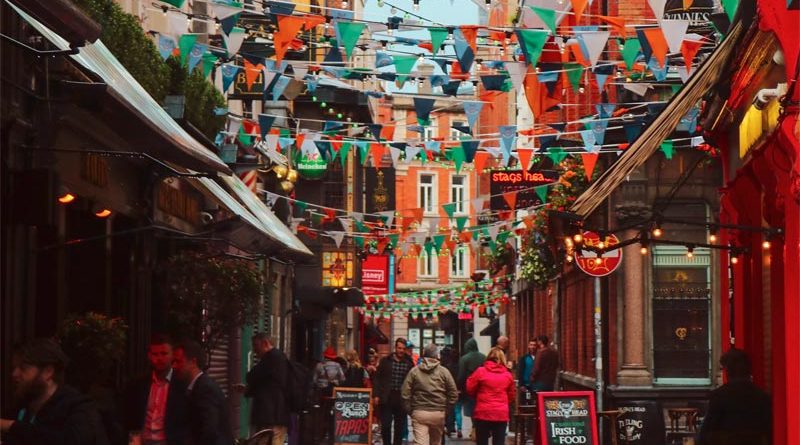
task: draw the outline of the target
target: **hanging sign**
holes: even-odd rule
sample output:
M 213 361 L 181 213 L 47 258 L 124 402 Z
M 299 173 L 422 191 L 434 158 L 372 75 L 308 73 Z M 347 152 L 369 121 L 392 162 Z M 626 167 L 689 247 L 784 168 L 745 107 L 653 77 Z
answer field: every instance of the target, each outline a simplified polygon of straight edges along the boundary
M 324 177 L 328 166 L 327 162 L 320 157 L 317 153 L 311 156 L 303 156 L 297 164 L 298 173 L 305 179 L 314 180 L 320 179 Z
M 603 241 L 603 249 L 613 249 L 604 252 L 599 257 L 596 252 L 583 248 L 586 247 L 594 247 L 598 248 L 601 241 L 600 237 L 596 232 L 587 231 L 582 234 L 583 240 L 581 248 L 576 249 L 575 257 L 575 261 L 580 269 L 591 276 L 600 277 L 608 275 L 615 271 L 620 265 L 622 257 L 622 249 L 614 249 L 612 248 L 620 242 L 614 234 L 606 235 Z
M 362 263 L 361 274 L 361 288 L 364 295 L 384 295 L 389 293 L 389 255 L 368 255 Z
M 577 391 L 573 392 L 538 392 L 539 422 L 539 429 L 541 436 L 541 444 L 548 445 L 574 444 L 589 445 L 599 445 L 594 393 L 590 391 Z
M 356 444 L 371 445 L 372 392 L 370 388 L 341 388 L 334 388 L 333 396 L 334 400 L 334 445 L 345 444 Z

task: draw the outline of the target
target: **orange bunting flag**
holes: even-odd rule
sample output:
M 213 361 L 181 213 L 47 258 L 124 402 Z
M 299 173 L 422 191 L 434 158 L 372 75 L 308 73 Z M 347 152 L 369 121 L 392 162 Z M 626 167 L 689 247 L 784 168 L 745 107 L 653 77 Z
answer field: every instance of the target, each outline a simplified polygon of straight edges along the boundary
M 390 141 L 393 140 L 394 136 L 395 129 L 395 125 L 384 125 L 381 130 L 380 133 L 380 138 Z
M 574 43 L 568 44 L 569 49 L 576 62 L 584 66 L 590 66 L 590 61 L 585 58 L 578 42 Z
M 319 25 L 324 24 L 326 21 L 325 17 L 320 15 L 313 15 L 309 14 L 309 15 L 300 16 L 304 19 L 304 31 L 310 31 L 315 27 Z
M 306 18 L 298 16 L 289 16 L 277 15 L 278 25 L 278 31 L 274 33 L 274 39 L 275 61 L 279 64 L 282 60 L 291 43 L 297 34 L 303 27 L 306 23 Z
M 483 171 L 490 155 L 488 152 L 482 151 L 477 151 L 475 155 L 473 162 L 474 167 L 476 172 L 480 175 Z
M 626 22 L 624 17 L 599 16 L 600 19 L 604 21 L 614 29 L 620 37 L 626 37 L 627 33 L 625 24 Z
M 464 25 L 466 26 L 460 26 L 459 28 L 473 51 L 473 54 L 477 56 L 478 52 L 477 51 L 477 42 L 476 44 L 477 32 L 479 27 L 474 25 L 468 25 L 470 26 Z
M 517 150 L 519 158 L 520 164 L 523 171 L 527 171 L 530 165 L 530 163 L 534 150 L 530 148 L 520 148 Z
M 511 192 L 507 192 L 503 193 L 503 197 L 505 201 L 511 209 L 515 209 L 516 207 L 516 203 L 518 191 L 509 191 Z
M 422 224 L 423 220 L 423 209 L 421 208 L 414 208 L 416 209 L 411 209 L 410 212 L 414 220 Z
M 585 10 L 589 0 L 571 0 L 573 12 L 575 13 L 575 23 L 579 22 L 581 18 L 583 13 Z
M 654 55 L 662 68 L 666 66 L 666 59 L 668 48 L 668 44 L 661 28 L 651 28 L 647 29 L 644 29 L 643 32 L 650 45 Z
M 596 163 L 598 159 L 599 155 L 598 153 L 581 153 L 581 156 L 587 180 L 591 181 L 592 176 Z
M 381 166 L 383 156 L 385 152 L 385 145 L 378 143 L 372 143 L 369 150 L 372 158 L 372 166 L 376 168 Z
M 458 234 L 459 240 L 463 243 L 468 243 L 471 241 L 472 237 L 472 232 L 468 231 L 464 231 Z
M 262 72 L 263 68 L 264 68 L 262 64 L 255 65 L 251 63 L 246 59 L 244 59 L 245 79 L 249 90 L 255 81 Z
M 689 40 L 683 40 L 681 47 L 681 53 L 682 53 L 687 72 L 690 73 L 692 66 L 692 62 L 697 53 L 702 46 L 704 42 Z

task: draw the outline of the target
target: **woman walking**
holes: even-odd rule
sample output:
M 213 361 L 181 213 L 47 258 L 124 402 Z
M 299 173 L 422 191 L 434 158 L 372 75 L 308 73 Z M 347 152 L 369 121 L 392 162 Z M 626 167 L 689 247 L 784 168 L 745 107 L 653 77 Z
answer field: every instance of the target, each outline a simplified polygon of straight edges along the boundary
M 515 396 L 515 387 L 513 377 L 506 367 L 506 360 L 504 352 L 499 347 L 494 347 L 490 351 L 483 366 L 479 367 L 467 380 L 466 389 L 468 394 L 476 399 L 474 411 L 472 418 L 476 431 L 476 439 L 477 445 L 487 445 L 491 435 L 493 445 L 504 445 L 507 425 L 509 421 L 509 406 Z

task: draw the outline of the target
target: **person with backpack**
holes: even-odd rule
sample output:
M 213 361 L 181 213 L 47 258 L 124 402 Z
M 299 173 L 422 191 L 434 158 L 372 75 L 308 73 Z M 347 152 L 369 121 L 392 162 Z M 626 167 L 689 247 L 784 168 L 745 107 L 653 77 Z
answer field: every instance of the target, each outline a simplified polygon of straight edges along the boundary
M 284 353 L 275 347 L 272 338 L 265 333 L 258 333 L 253 336 L 252 341 L 254 354 L 259 357 L 258 363 L 247 373 L 246 379 L 247 385 L 238 387 L 244 391 L 245 396 L 252 399 L 251 424 L 255 432 L 270 428 L 273 432 L 271 445 L 283 445 L 286 436 L 290 418 L 290 396 L 292 379 L 289 375 L 290 363 Z
M 343 386 L 345 387 L 358 388 L 368 387 L 370 383 L 368 374 L 364 367 L 361 364 L 357 350 L 350 350 L 345 353 L 345 357 L 347 365 L 345 372 L 345 378 Z
M 329 346 L 324 351 L 323 356 L 325 360 L 317 364 L 315 370 L 313 379 L 315 388 L 321 397 L 331 397 L 334 386 L 340 386 L 345 380 L 345 376 L 342 367 L 337 361 L 337 355 L 333 347 Z

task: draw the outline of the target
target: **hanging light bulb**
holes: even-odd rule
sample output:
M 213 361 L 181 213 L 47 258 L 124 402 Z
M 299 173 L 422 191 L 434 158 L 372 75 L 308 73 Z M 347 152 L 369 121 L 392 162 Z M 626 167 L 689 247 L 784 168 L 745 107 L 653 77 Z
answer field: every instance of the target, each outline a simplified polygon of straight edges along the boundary
M 341 8 L 346 9 L 349 7 L 349 4 L 347 0 L 343 0 L 341 3 Z
M 648 248 L 646 244 L 642 244 L 640 247 L 640 253 L 643 255 L 647 255 L 648 253 Z
M 486 9 L 490 9 L 492 4 L 492 1 L 490 0 L 485 0 L 485 5 Z
M 377 6 L 382 8 L 384 5 L 384 0 L 377 0 Z
M 737 254 L 733 254 L 730 261 L 731 261 L 732 264 L 738 264 L 738 256 Z
M 573 237 L 574 242 L 579 244 L 582 243 L 583 239 L 583 237 L 581 233 L 576 233 Z
M 387 35 L 392 36 L 393 36 L 393 29 L 391 26 L 387 28 Z M 385 48 L 385 44 L 384 42 L 384 46 Z
M 162 6 L 162 9 L 163 17 L 167 18 L 167 15 L 169 8 L 166 6 Z
M 569 263 L 573 262 L 574 258 L 571 254 L 567 254 L 565 258 L 568 263 Z
M 663 232 L 659 225 L 655 225 L 651 232 L 652 236 L 657 238 L 662 236 L 663 234 Z
M 582 94 L 585 92 L 585 88 L 582 86 L 581 86 L 578 91 L 581 95 Z
M 187 29 L 188 27 L 190 31 L 191 29 L 191 28 L 193 20 L 193 16 L 191 15 L 187 15 Z
M 765 250 L 769 250 L 771 246 L 771 242 L 767 239 L 762 242 L 762 248 Z
M 390 13 L 393 15 L 397 13 L 397 11 L 396 7 L 392 6 L 390 10 Z
M 419 11 L 420 5 L 419 6 L 420 0 L 413 0 L 412 9 L 415 11 Z
M 598 241 L 597 248 L 601 250 L 605 248 L 605 244 L 603 240 L 602 239 Z
M 717 238 L 716 231 L 712 230 L 710 233 L 708 238 L 709 242 L 709 243 L 713 244 L 717 242 Z
M 694 255 L 694 253 L 693 255 L 694 247 L 692 246 L 687 246 L 687 258 L 692 259 Z

